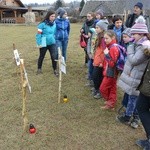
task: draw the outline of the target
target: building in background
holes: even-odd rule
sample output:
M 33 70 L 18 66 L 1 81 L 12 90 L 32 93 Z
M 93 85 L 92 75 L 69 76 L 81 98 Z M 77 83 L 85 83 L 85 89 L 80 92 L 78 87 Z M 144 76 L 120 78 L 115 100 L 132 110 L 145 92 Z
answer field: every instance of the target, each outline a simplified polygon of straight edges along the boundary
M 31 8 L 30 6 L 29 8 L 24 5 L 21 1 L 22 0 L 0 0 L 0 23 L 25 23 L 25 17 L 24 19 L 23 14 L 27 13 L 27 12 L 31 11 Z M 33 10 L 32 8 L 32 12 L 36 13 L 35 14 L 35 21 L 38 22 L 40 21 L 43 16 L 44 12 L 46 11 L 45 9 L 35 8 Z

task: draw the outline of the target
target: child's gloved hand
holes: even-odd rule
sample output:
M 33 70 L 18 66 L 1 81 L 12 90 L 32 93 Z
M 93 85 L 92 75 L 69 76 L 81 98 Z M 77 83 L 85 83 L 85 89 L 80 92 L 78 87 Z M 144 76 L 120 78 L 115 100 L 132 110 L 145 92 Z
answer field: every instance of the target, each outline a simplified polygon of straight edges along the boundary
M 108 48 L 107 47 L 104 51 L 104 53 L 106 56 L 109 52 Z

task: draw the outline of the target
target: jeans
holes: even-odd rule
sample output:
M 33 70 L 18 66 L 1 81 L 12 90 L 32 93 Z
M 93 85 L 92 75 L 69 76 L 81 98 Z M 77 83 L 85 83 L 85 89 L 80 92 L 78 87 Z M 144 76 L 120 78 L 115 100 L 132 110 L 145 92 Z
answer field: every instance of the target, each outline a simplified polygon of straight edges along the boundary
M 150 138 L 150 97 L 146 96 L 141 93 L 140 94 L 137 101 L 137 107 L 138 113 L 144 128 L 147 135 L 147 138 Z
M 93 76 L 93 70 L 94 68 L 93 63 L 93 59 L 89 59 L 88 64 L 88 79 L 91 80 L 93 79 L 92 74 Z
M 51 45 L 46 46 L 48 47 L 43 47 L 39 49 L 40 54 L 38 60 L 38 69 L 41 69 L 42 67 L 43 61 L 45 57 L 45 55 L 48 49 L 49 51 L 52 63 L 53 69 L 56 70 L 57 68 L 57 62 L 55 61 L 57 52 L 56 51 L 56 45 L 54 44 Z
M 137 115 L 138 117 L 138 113 L 136 107 L 137 100 L 138 96 L 132 95 L 126 95 L 126 98 L 128 98 L 128 102 L 126 108 L 125 114 L 126 116 L 130 116 L 131 118 L 132 115 L 136 116 Z
M 67 52 L 68 40 L 56 40 L 57 51 L 59 46 L 62 51 L 62 55 L 64 58 L 66 62 L 67 54 Z
M 124 93 L 123 100 L 122 101 L 122 105 L 126 108 L 128 103 L 128 99 L 129 95 L 126 93 Z

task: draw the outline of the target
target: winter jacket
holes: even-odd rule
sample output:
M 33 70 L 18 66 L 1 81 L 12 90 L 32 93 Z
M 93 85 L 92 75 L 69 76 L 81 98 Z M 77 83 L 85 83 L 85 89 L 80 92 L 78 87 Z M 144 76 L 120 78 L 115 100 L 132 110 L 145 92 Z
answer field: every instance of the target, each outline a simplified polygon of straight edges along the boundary
M 141 44 L 145 41 L 147 41 L 147 38 L 145 37 L 141 39 L 138 42 L 130 44 L 127 49 L 127 59 L 124 66 L 124 69 L 120 77 L 118 82 L 118 86 L 126 93 L 130 95 L 133 95 L 138 96 L 139 94 L 139 90 L 137 90 L 138 85 L 140 84 L 141 80 L 142 77 L 148 61 L 148 57 L 144 54 L 144 46 Z M 148 42 L 150 42 L 149 40 Z
M 93 66 L 102 67 L 103 67 L 104 63 L 104 50 L 106 47 L 106 45 L 103 38 L 102 41 L 101 45 L 98 46 L 95 51 L 94 54 Z
M 87 20 L 86 20 L 81 29 L 83 29 L 82 35 L 83 34 L 88 35 L 88 32 L 89 32 L 90 28 L 94 28 L 94 21 L 96 20 L 93 19 L 89 21 Z M 88 41 L 88 36 L 87 37 L 87 38 L 84 38 L 84 39 L 87 44 Z
M 136 20 L 139 16 L 135 14 L 129 14 L 125 24 L 126 27 L 130 28 L 134 25 Z M 149 16 L 145 15 L 144 14 L 145 21 L 146 19 L 146 24 L 149 30 L 150 31 L 149 27 L 150 29 L 150 20 Z M 142 14 L 141 13 L 141 15 L 142 15 Z
M 87 20 L 86 20 L 82 27 L 84 35 L 85 33 L 87 36 L 90 28 L 94 28 L 94 21 L 96 20 L 93 19 L 89 21 Z
M 68 40 L 70 31 L 70 23 L 68 19 L 57 17 L 56 21 L 55 19 L 56 25 L 56 40 L 63 40 L 61 41 L 65 40 Z
M 116 63 L 118 59 L 119 55 L 119 51 L 117 46 L 111 46 L 116 43 L 116 40 L 112 40 L 112 42 L 110 44 L 106 45 L 109 50 L 109 52 L 106 56 L 105 54 L 104 64 L 104 68 L 103 75 L 107 77 L 110 77 L 117 78 L 117 74 L 118 74 L 116 67 Z
M 36 42 L 38 46 L 41 46 L 42 42 L 42 37 L 46 37 L 46 45 L 51 45 L 56 43 L 55 39 L 56 25 L 54 21 L 54 23 L 50 25 L 48 24 L 44 21 L 45 22 L 41 22 L 37 27 L 38 29 L 38 33 L 36 35 Z
M 148 49 L 147 47 L 144 51 L 145 55 L 147 55 L 149 58 L 149 59 L 145 72 L 143 76 L 140 84 L 138 89 L 139 89 L 140 92 L 146 96 L 150 97 L 150 47 Z

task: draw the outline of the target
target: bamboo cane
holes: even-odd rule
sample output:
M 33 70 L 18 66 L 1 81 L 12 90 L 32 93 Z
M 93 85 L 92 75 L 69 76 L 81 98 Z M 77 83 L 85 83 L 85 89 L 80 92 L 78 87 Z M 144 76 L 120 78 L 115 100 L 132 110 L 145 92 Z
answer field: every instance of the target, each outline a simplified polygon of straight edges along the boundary
M 61 88 L 62 84 L 61 86 L 62 81 L 62 77 L 61 66 L 61 58 L 62 60 L 61 50 L 59 46 L 58 48 L 58 57 L 59 71 L 59 84 L 58 97 L 58 103 L 60 103 L 61 99 Z
M 27 129 L 28 120 L 27 116 L 26 103 L 26 93 L 27 85 L 27 81 L 24 77 L 24 60 L 22 59 L 20 59 L 20 63 L 21 61 L 20 66 L 21 77 L 22 89 L 23 103 L 22 111 L 23 123 L 23 131 L 26 131 Z

